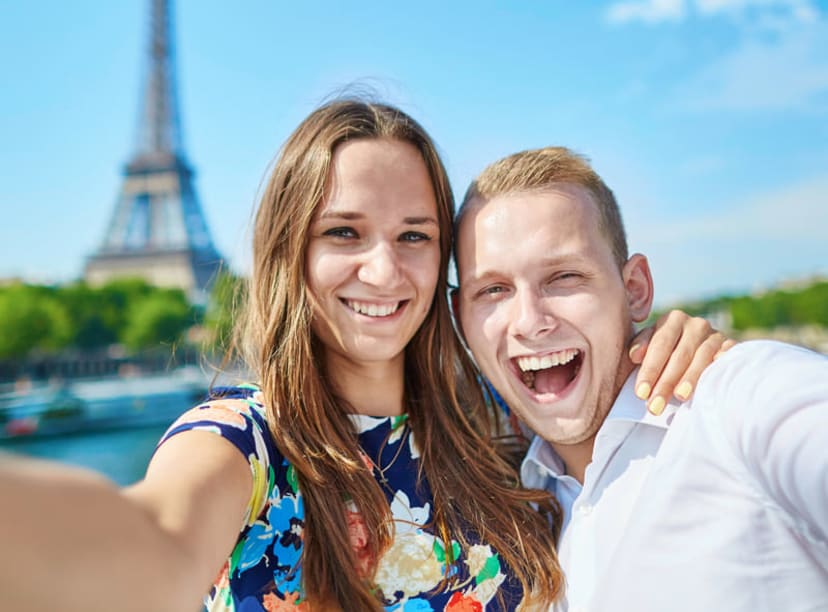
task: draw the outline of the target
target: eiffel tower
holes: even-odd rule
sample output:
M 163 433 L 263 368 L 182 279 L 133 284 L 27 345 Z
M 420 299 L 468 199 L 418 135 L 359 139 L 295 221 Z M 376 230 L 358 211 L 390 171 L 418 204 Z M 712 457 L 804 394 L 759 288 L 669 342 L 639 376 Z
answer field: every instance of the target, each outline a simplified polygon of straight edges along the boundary
M 148 64 L 136 151 L 125 167 L 123 182 L 114 212 L 102 243 L 96 252 L 87 259 L 84 276 L 89 285 L 98 285 L 119 277 L 139 277 L 156 286 L 183 288 L 195 302 L 203 302 L 208 288 L 221 265 L 221 258 L 213 244 L 193 183 L 193 170 L 184 155 L 176 92 L 170 4 L 167 0 L 151 0 L 151 20 Z

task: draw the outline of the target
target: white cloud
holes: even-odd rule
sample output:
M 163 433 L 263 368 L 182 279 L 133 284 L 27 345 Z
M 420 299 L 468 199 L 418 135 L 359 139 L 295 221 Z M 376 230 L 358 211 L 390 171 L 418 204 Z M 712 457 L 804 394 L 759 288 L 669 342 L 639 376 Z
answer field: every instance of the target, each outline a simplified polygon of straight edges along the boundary
M 610 6 L 607 13 L 607 17 L 610 22 L 621 24 L 636 21 L 642 21 L 646 23 L 657 23 L 665 21 L 679 21 L 685 17 L 686 9 L 685 0 L 643 0 L 641 1 L 630 1 L 618 2 Z
M 699 15 L 706 16 L 724 14 L 739 15 L 747 12 L 759 14 L 763 12 L 768 13 L 774 13 L 781 17 L 788 17 L 797 21 L 806 22 L 813 22 L 818 18 L 819 12 L 815 5 L 809 0 L 696 0 L 695 5 Z
M 775 43 L 764 40 L 747 41 L 730 53 L 704 68 L 697 74 L 679 87 L 674 96 L 676 106 L 693 109 L 756 110 L 798 110 L 824 112 L 828 109 L 828 22 L 822 22 L 779 37 Z
M 632 22 L 643 22 L 649 24 L 655 24 L 669 21 L 674 22 L 682 21 L 692 13 L 702 17 L 726 16 L 748 20 L 759 27 L 775 29 L 788 22 L 813 23 L 819 19 L 819 10 L 813 0 L 695 0 L 688 3 L 684 0 L 624 0 L 610 5 L 606 13 L 606 18 L 610 23 L 621 24 Z
M 818 112 L 828 112 L 828 14 L 813 0 L 624 0 L 610 5 L 606 14 L 608 21 L 615 24 L 642 22 L 649 24 L 684 21 L 689 17 L 704 20 L 717 18 L 730 20 L 736 23 L 743 34 L 732 38 L 725 53 L 702 68 L 679 85 L 673 93 L 670 103 L 675 108 L 695 110 L 772 110 Z
M 685 220 L 664 227 L 674 240 L 689 242 L 701 236 L 731 239 L 737 237 L 762 242 L 791 241 L 821 241 L 827 244 L 825 232 L 828 227 L 828 177 L 819 177 L 785 187 L 770 193 L 758 195 L 735 207 L 696 218 L 691 221 Z
M 643 217 L 628 226 L 631 249 L 648 254 L 656 281 L 658 304 L 663 306 L 689 299 L 726 292 L 742 292 L 774 285 L 791 278 L 803 278 L 813 274 L 828 273 L 828 242 L 825 238 L 825 229 L 828 225 L 828 177 L 816 177 L 769 193 L 759 194 L 734 207 L 689 218 L 648 223 Z
M 828 178 L 823 177 L 795 185 L 781 191 L 757 198 L 741 211 L 729 218 L 734 223 L 747 214 L 751 214 L 752 219 L 745 225 L 749 235 L 769 240 L 816 241 L 827 244 L 825 231 L 828 226 Z

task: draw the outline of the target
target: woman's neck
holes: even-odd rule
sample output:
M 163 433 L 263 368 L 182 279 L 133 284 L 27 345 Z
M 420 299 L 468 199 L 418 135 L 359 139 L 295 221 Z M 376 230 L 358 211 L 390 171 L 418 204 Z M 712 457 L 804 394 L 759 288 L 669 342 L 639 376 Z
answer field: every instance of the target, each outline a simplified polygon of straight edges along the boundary
M 344 399 L 355 413 L 374 416 L 396 416 L 403 413 L 404 379 L 404 355 L 402 354 L 392 360 L 366 363 L 356 363 L 334 353 L 328 353 L 327 360 L 328 374 L 337 394 Z

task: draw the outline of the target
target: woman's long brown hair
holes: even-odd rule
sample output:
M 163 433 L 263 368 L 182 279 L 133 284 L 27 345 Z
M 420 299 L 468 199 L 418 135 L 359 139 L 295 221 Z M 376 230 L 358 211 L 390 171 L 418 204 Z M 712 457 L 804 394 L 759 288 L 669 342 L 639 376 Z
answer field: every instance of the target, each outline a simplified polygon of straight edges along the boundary
M 452 237 L 453 199 L 445 169 L 429 136 L 411 117 L 391 106 L 346 98 L 323 105 L 306 118 L 285 143 L 275 163 L 256 215 L 253 242 L 253 268 L 236 345 L 260 380 L 267 407 L 269 427 L 278 448 L 297 471 L 305 508 L 302 572 L 305 595 L 314 610 L 382 610 L 382 604 L 372 592 L 371 576 L 359 576 L 347 529 L 345 500 L 353 500 L 363 518 L 374 559 L 389 547 L 395 534 L 389 505 L 373 474 L 360 460 L 358 438 L 348 415 L 349 407 L 337 396 L 325 370 L 324 349 L 311 331 L 312 305 L 306 288 L 305 261 L 308 232 L 316 208 L 323 199 L 335 149 L 344 142 L 355 139 L 385 138 L 412 144 L 422 153 L 436 196 L 440 231 L 441 269 L 436 292 L 428 316 L 407 347 L 405 357 L 405 405 L 412 431 L 421 452 L 421 474 L 433 492 L 434 531 L 445 543 L 453 539 L 466 548 L 466 530 L 493 547 L 539 606 L 554 599 L 561 593 L 562 579 L 554 549 L 556 535 L 544 516 L 529 505 L 533 502 L 551 510 L 554 525 L 559 525 L 560 513 L 547 494 L 519 488 L 517 472 L 495 440 L 497 421 L 485 400 L 472 364 L 453 331 L 446 288 Z

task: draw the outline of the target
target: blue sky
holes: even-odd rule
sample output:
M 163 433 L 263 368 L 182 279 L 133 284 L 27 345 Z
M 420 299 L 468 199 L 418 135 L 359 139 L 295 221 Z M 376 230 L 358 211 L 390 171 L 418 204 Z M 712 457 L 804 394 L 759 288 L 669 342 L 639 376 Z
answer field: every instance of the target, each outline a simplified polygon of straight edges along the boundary
M 217 246 L 240 272 L 248 266 L 249 219 L 267 166 L 288 134 L 319 101 L 353 80 L 369 84 L 384 98 L 403 107 L 424 124 L 438 142 L 458 197 L 478 170 L 494 159 L 524 148 L 562 144 L 587 155 L 617 195 L 625 218 L 631 249 L 651 257 L 658 305 L 726 292 L 748 291 L 828 272 L 828 0 L 654 0 L 607 2 L 556 0 L 374 2 L 308 2 L 180 0 L 174 6 L 179 95 L 186 152 L 197 171 L 196 185 Z M 149 8 L 148 1 L 0 2 L 0 88 L 0 168 L 0 278 L 17 276 L 37 282 L 65 282 L 81 275 L 84 258 L 98 247 L 113 209 L 124 165 L 135 147 Z

